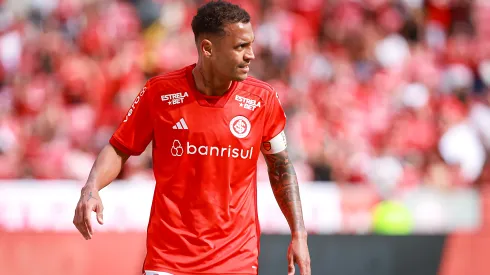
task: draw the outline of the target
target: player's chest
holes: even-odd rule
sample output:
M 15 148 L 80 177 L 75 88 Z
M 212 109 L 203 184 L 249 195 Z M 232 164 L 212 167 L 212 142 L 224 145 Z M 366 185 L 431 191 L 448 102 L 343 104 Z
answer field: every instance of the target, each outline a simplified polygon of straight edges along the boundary
M 240 146 L 254 145 L 260 143 L 263 133 L 265 118 L 265 108 L 264 103 L 260 98 L 250 94 L 244 93 L 236 93 L 229 97 L 227 101 L 221 107 L 204 106 L 191 96 L 184 93 L 179 96 L 170 96 L 162 97 L 162 104 L 157 111 L 158 115 L 155 124 L 155 130 L 156 140 L 163 140 L 185 142 L 192 142 L 202 144 L 229 146 Z

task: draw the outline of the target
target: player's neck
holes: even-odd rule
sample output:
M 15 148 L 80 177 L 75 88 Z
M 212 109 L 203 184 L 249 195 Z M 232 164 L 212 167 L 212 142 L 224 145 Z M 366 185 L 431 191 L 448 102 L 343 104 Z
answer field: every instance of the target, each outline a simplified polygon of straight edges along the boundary
M 231 85 L 233 81 L 224 81 L 216 76 L 212 70 L 206 70 L 202 64 L 198 63 L 192 72 L 194 77 L 195 85 L 198 91 L 206 95 L 213 96 L 220 96 L 227 92 Z

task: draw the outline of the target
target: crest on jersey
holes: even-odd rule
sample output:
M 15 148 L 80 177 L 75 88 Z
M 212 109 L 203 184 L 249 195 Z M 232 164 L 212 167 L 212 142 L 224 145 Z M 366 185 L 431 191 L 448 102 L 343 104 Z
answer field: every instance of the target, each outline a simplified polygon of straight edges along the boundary
M 231 132 L 235 137 L 239 138 L 243 138 L 247 137 L 250 132 L 251 128 L 251 124 L 249 120 L 246 117 L 242 116 L 235 116 L 230 122 L 229 127 Z
M 266 151 L 270 151 L 272 146 L 271 147 L 271 143 L 269 142 L 265 142 L 263 143 L 263 147 Z

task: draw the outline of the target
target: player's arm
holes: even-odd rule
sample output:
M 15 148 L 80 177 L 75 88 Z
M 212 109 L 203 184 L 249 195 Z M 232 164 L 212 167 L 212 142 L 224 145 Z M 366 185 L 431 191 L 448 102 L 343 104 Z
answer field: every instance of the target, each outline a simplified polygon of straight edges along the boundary
M 110 144 L 107 144 L 102 150 L 94 163 L 85 186 L 82 188 L 80 198 L 76 208 L 73 222 L 76 227 L 84 237 L 86 239 L 91 239 L 93 232 L 91 222 L 91 214 L 93 210 L 97 213 L 97 220 L 101 225 L 103 222 L 103 207 L 101 199 L 99 195 L 99 191 L 111 183 L 120 173 L 124 164 L 130 156 L 117 149 Z
M 123 152 L 116 148 L 112 145 L 108 143 L 99 154 L 92 168 L 87 181 L 83 189 L 88 190 L 94 190 L 99 191 L 116 179 L 130 155 Z
M 108 145 L 100 152 L 92 168 L 85 186 L 82 188 L 80 198 L 76 208 L 73 222 L 82 235 L 87 239 L 91 239 L 93 234 L 91 222 L 91 215 L 92 211 L 97 212 L 97 220 L 101 225 L 103 222 L 103 207 L 101 199 L 99 195 L 99 191 L 111 183 L 119 174 L 130 155 L 139 155 L 144 151 L 151 140 L 153 136 L 152 109 L 152 103 L 150 91 L 150 84 L 148 81 L 145 86 L 137 95 L 126 116 L 116 131 L 111 138 Z
M 301 201 L 297 178 L 294 167 L 288 156 L 287 148 L 282 151 L 274 154 L 263 154 L 268 167 L 268 172 L 271 185 L 275 198 L 289 225 L 293 237 L 306 238 L 307 234 L 305 227 L 303 218 Z
M 276 199 L 289 225 L 293 237 L 297 237 L 306 238 L 306 232 L 303 219 L 301 202 L 296 174 L 292 163 L 288 156 L 286 135 L 284 131 L 286 123 L 286 116 L 279 100 L 279 96 L 276 92 L 269 100 L 264 129 L 264 135 L 262 138 L 261 151 L 264 157 L 268 167 L 268 173 L 271 185 Z
M 263 154 L 268 167 L 268 173 L 272 189 L 277 202 L 289 225 L 292 235 L 292 239 L 288 251 L 288 275 L 296 274 L 294 264 L 298 264 L 300 271 L 300 275 L 311 275 L 310 258 L 307 242 L 307 232 L 304 224 L 301 201 L 298 182 L 294 167 L 288 155 L 287 148 L 277 153 Z
M 310 258 L 307 242 L 307 232 L 304 225 L 301 201 L 297 177 L 292 162 L 289 157 L 287 150 L 287 145 L 286 136 L 284 132 L 286 121 L 286 117 L 279 100 L 277 92 L 267 105 L 268 109 L 265 121 L 264 134 L 262 141 L 261 149 L 268 167 L 268 173 L 272 189 L 276 200 L 289 225 L 292 235 L 292 239 L 287 254 L 289 266 L 288 275 L 295 275 L 295 262 L 300 267 L 300 275 L 311 275 Z

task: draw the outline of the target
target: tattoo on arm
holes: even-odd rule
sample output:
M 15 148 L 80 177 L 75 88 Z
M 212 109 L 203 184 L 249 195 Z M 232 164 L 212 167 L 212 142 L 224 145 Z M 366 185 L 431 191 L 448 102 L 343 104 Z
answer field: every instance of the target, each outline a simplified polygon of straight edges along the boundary
M 91 190 L 88 196 L 87 201 L 87 203 L 90 199 L 94 199 L 97 200 L 94 196 L 93 198 L 92 192 Z
M 289 159 L 287 151 L 285 150 L 276 154 L 264 155 L 268 168 L 269 179 L 270 179 L 272 189 L 276 199 L 281 209 L 287 220 L 292 232 L 305 232 L 305 228 L 303 218 L 301 202 L 296 174 L 292 163 Z

